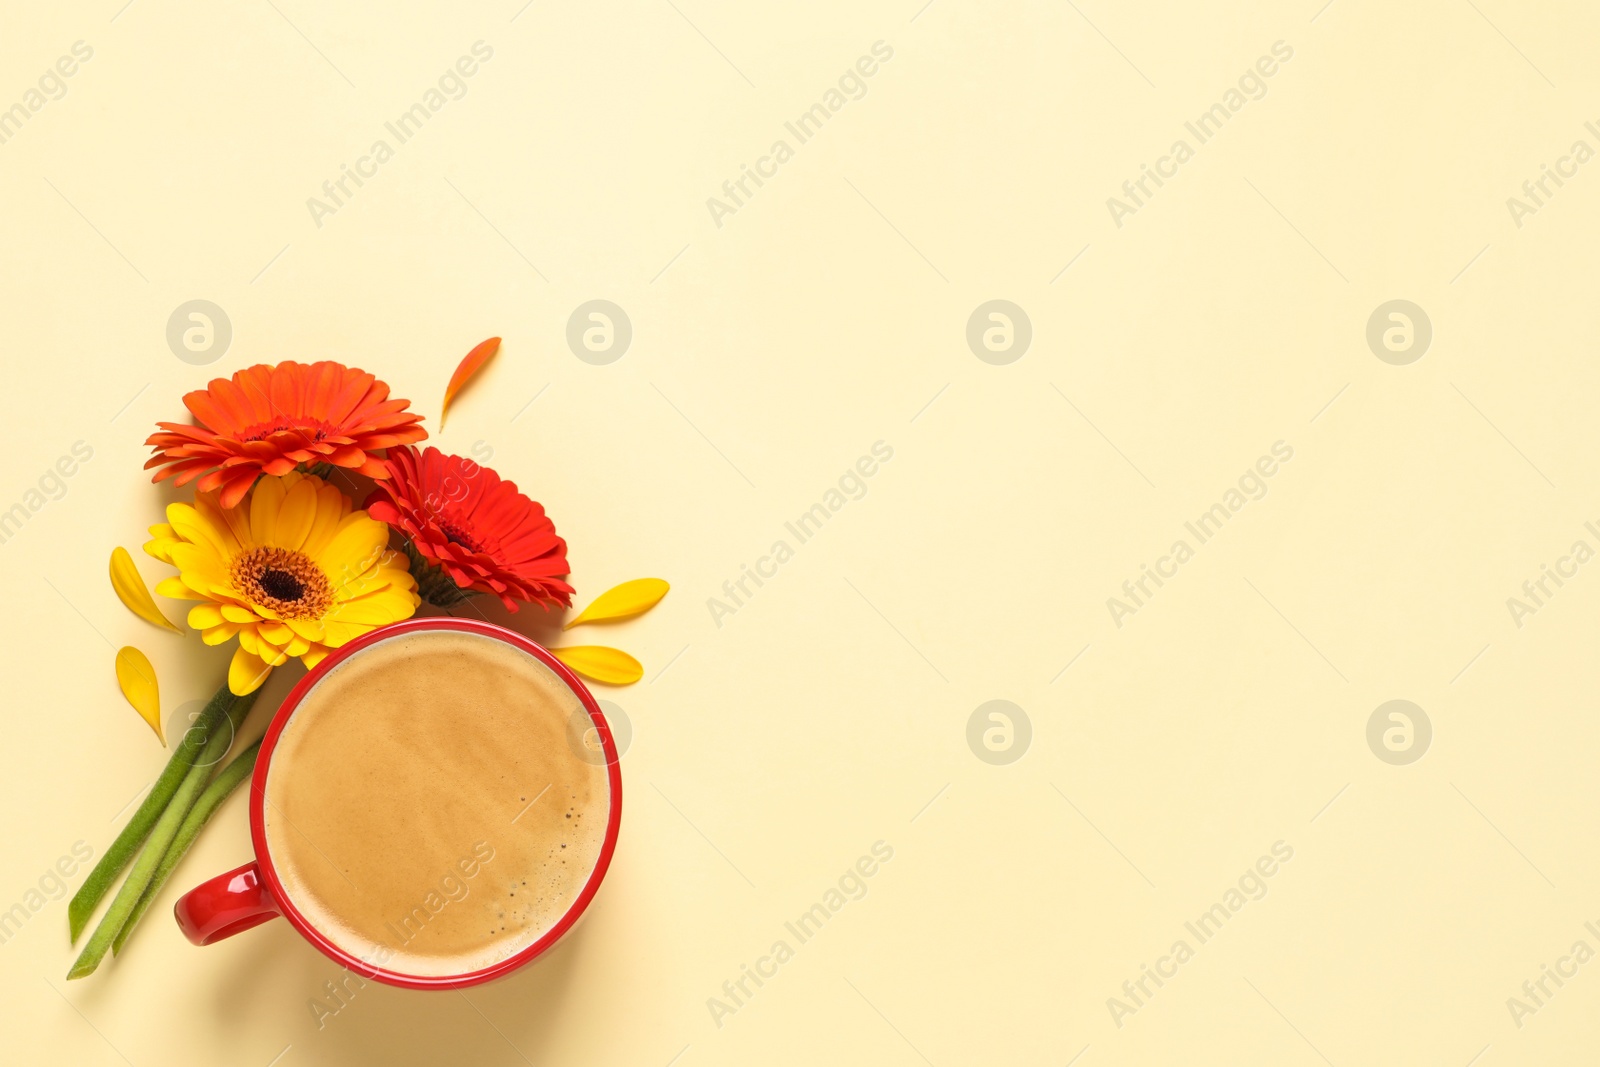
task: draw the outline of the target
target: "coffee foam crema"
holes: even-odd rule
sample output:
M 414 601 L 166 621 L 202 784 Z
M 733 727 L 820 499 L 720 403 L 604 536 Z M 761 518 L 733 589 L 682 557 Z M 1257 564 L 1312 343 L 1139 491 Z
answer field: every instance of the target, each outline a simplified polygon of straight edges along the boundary
M 529 946 L 567 914 L 596 866 L 604 841 L 610 806 L 607 768 L 593 752 L 594 730 L 575 738 L 572 722 L 589 722 L 580 699 L 553 671 L 527 652 L 483 634 L 443 630 L 406 633 L 375 643 L 331 669 L 300 701 L 277 740 L 265 784 L 264 829 L 270 857 L 288 900 L 307 922 L 346 953 L 391 971 L 418 976 L 461 975 L 493 965 Z

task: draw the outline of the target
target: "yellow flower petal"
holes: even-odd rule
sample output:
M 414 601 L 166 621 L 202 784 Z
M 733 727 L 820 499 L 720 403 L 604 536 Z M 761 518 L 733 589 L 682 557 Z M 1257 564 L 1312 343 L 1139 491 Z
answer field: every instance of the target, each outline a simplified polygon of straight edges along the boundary
M 223 644 L 241 632 L 241 626 L 225 622 L 217 626 L 202 631 L 202 639 L 205 644 L 213 646 Z
M 303 540 L 302 551 L 313 558 L 317 558 L 339 525 L 346 512 L 344 495 L 334 486 L 325 484 L 316 491 L 314 519 L 311 528 Z
M 549 650 L 560 660 L 573 671 L 590 679 L 605 684 L 622 686 L 636 683 L 643 675 L 642 665 L 630 655 L 620 650 L 604 646 L 571 646 Z
M 171 545 L 178 539 L 170 524 L 155 524 L 148 528 L 151 538 L 143 547 L 146 553 L 163 562 L 171 562 L 167 553 Z
M 240 647 L 236 651 L 230 664 L 228 682 L 230 691 L 236 695 L 245 695 L 254 691 L 262 685 L 270 673 L 272 668 L 259 658 Z
M 320 642 L 324 635 L 324 627 L 320 621 L 307 619 L 293 619 L 284 621 L 296 635 L 310 642 Z
M 322 643 L 330 648 L 337 648 L 374 628 L 372 626 L 329 619 L 325 623 L 325 636 Z
M 328 623 L 385 625 L 411 615 L 411 596 L 404 591 L 387 590 L 338 604 L 325 618 Z
M 622 583 L 603 593 L 577 616 L 562 628 L 569 629 L 582 623 L 626 618 L 641 614 L 651 609 L 666 595 L 670 588 L 666 581 L 654 578 L 642 578 Z
M 118 546 L 113 550 L 110 560 L 110 579 L 117 596 L 128 609 L 144 620 L 174 632 L 181 632 L 179 628 L 168 620 L 156 605 L 142 577 L 136 568 L 130 555 L 125 548 Z
M 353 508 L 347 495 L 316 477 L 293 472 L 259 478 L 238 507 L 222 509 L 216 492 L 197 493 L 193 504 L 169 506 L 167 524 L 152 528 L 151 553 L 177 567 L 180 573 L 159 585 L 162 592 L 202 602 L 189 616 L 207 644 L 218 645 L 237 637 L 238 645 L 230 671 L 230 688 L 237 693 L 255 689 L 269 670 L 297 656 L 310 666 L 324 658 L 331 647 L 412 615 L 420 603 L 405 556 L 388 549 L 388 526 Z M 295 576 L 302 586 L 284 598 L 262 586 L 268 568 Z M 276 577 L 268 585 L 287 590 Z
M 251 493 L 248 504 L 250 511 L 250 533 L 255 546 L 279 544 L 274 537 L 281 506 L 286 494 L 286 488 L 282 478 L 263 478 L 258 481 Z
M 214 603 L 197 604 L 189 610 L 187 621 L 191 628 L 203 630 L 219 626 L 223 623 L 224 619 L 223 613 Z
M 273 645 L 281 647 L 287 644 L 293 636 L 292 630 L 282 622 L 276 623 L 265 623 L 257 627 L 256 631 L 259 638 Z
M 183 582 L 181 577 L 173 576 L 161 580 L 155 587 L 155 591 L 162 596 L 174 599 L 203 600 L 210 599 L 206 594 L 198 592 Z
M 362 574 L 332 582 L 339 600 L 349 601 L 380 592 L 390 587 L 391 583 L 395 576 L 394 572 L 384 569 L 374 567 Z
M 247 504 L 224 510 L 214 497 L 198 496 L 196 503 L 197 507 L 213 527 L 218 529 L 220 535 L 226 532 L 237 546 L 236 550 L 241 552 L 257 546 L 251 535 L 250 514 Z
M 202 544 L 178 542 L 173 545 L 170 551 L 172 564 L 179 568 L 187 584 L 194 585 L 197 578 L 213 584 L 228 584 L 230 580 L 226 559 L 216 554 L 209 544 Z
M 169 505 L 168 516 L 176 538 L 208 550 L 216 558 L 226 560 L 239 551 L 237 541 L 226 524 L 217 521 L 216 510 L 202 500 L 194 508 L 179 504 Z
M 214 590 L 227 588 L 225 584 L 211 582 L 201 575 L 180 573 L 177 580 L 181 585 L 190 590 L 187 599 L 202 600 L 208 600 L 217 599 Z
M 119 688 L 128 702 L 150 726 L 164 747 L 166 744 L 160 716 L 159 690 L 155 671 L 145 654 L 130 645 L 118 650 L 115 659 L 115 667 Z
M 283 548 L 300 551 L 315 522 L 317 511 L 317 486 L 309 477 L 300 480 L 287 491 L 279 511 L 273 544 Z
M 378 563 L 384 553 L 388 540 L 388 529 L 386 525 L 368 517 L 365 512 L 355 512 L 344 518 L 337 531 L 316 556 L 317 561 L 336 588 L 358 578 Z
M 258 616 L 250 610 L 233 604 L 225 603 L 220 606 L 220 611 L 224 619 L 230 622 L 241 624 L 247 624 L 258 620 Z

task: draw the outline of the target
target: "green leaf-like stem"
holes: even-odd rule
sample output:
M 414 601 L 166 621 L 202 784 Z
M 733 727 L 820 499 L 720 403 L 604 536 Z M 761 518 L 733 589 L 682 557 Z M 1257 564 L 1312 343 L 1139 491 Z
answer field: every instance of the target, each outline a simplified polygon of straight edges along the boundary
M 261 743 L 259 739 L 241 752 L 209 783 L 185 818 L 157 867 L 149 883 L 113 941 L 112 948 L 113 955 L 119 955 L 124 944 L 143 915 L 164 886 L 176 866 L 194 843 L 204 826 L 222 803 L 253 771 Z
M 242 700 L 254 699 L 234 696 L 225 682 L 185 733 L 162 772 L 138 809 L 103 855 L 69 903 L 68 910 L 70 941 L 75 944 L 98 904 L 156 824 L 196 760 L 216 724 Z
M 229 729 L 211 729 L 199 756 L 188 770 L 155 826 L 122 886 L 67 975 L 68 980 L 85 977 L 96 969 L 148 886 L 158 866 L 211 775 L 211 768 L 222 759 L 231 745 L 238 727 L 254 702 L 254 693 L 233 701 L 224 719 Z

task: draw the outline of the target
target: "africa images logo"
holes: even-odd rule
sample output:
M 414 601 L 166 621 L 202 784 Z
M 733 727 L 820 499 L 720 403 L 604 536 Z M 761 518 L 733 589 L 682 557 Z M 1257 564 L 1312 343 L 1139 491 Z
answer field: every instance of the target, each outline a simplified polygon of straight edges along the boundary
M 705 204 L 718 230 L 723 227 L 725 217 L 736 214 L 768 180 L 777 177 L 780 167 L 795 158 L 797 147 L 805 144 L 820 133 L 825 123 L 852 101 L 859 101 L 868 94 L 868 79 L 875 75 L 895 55 L 893 47 L 883 40 L 877 40 L 870 48 L 871 55 L 862 55 L 837 79 L 836 86 L 826 89 L 820 101 L 810 105 L 793 120 L 784 122 L 784 129 L 794 142 L 782 137 L 772 142 L 767 153 L 757 158 L 754 165 L 741 164 L 739 176 L 724 181 L 721 190 L 723 197 L 709 196 Z
M 1191 121 L 1185 121 L 1184 128 L 1196 143 L 1182 137 L 1173 142 L 1168 153 L 1157 158 L 1154 165 L 1141 164 L 1139 176 L 1123 182 L 1122 193 L 1126 199 L 1111 195 L 1106 203 L 1112 221 L 1118 229 L 1122 228 L 1126 217 L 1136 214 L 1166 182 L 1178 176 L 1180 167 L 1194 158 L 1198 148 L 1217 136 L 1232 116 L 1242 111 L 1249 102 L 1262 100 L 1268 93 L 1267 79 L 1278 73 L 1281 64 L 1289 62 L 1294 56 L 1294 49 L 1284 41 L 1273 42 L 1269 55 L 1263 55 L 1223 93 L 1219 102 L 1213 104 Z

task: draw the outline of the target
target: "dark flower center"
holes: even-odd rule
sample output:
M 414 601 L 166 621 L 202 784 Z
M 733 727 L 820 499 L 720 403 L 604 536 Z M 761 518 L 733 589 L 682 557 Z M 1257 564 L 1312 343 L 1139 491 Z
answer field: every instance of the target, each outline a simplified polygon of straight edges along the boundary
M 473 537 L 452 523 L 442 519 L 437 521 L 440 529 L 450 543 L 464 547 L 473 552 L 481 552 L 481 547 Z
M 303 433 L 309 429 L 304 422 L 299 422 L 286 418 L 280 418 L 270 423 L 257 424 L 246 429 L 239 437 L 240 442 L 251 442 L 264 440 L 280 432 L 298 430 Z M 326 423 L 318 425 L 311 435 L 313 441 L 322 441 L 329 431 Z
M 260 586 L 270 597 L 285 602 L 299 601 L 304 595 L 305 589 L 301 581 L 289 572 L 268 567 L 260 575 L 257 581 Z
M 333 604 L 336 594 L 327 577 L 315 563 L 302 553 L 281 548 L 262 546 L 248 551 L 232 560 L 231 575 L 235 588 L 250 604 L 271 609 L 281 619 L 321 618 Z

